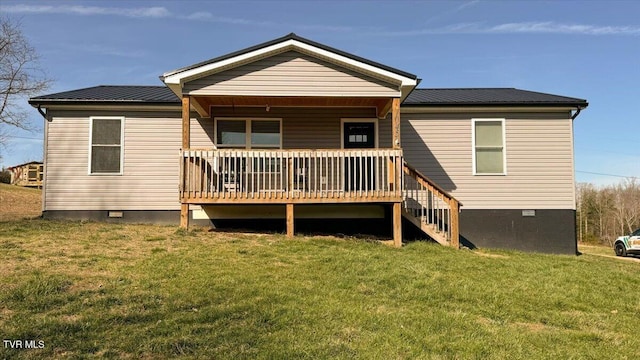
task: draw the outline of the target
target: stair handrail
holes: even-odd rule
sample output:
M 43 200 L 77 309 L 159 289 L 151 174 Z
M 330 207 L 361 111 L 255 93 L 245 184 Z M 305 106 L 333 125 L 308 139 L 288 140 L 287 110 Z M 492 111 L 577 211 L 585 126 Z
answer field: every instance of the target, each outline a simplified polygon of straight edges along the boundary
M 450 221 L 449 223 L 450 233 L 449 245 L 456 248 L 459 248 L 459 213 L 462 203 L 456 199 L 456 198 L 418 170 L 403 160 L 403 172 L 415 180 L 423 186 L 435 190 L 448 200 Z
M 462 206 L 462 203 L 447 191 L 445 190 L 432 180 L 414 167 L 409 164 L 405 161 L 403 161 L 403 171 L 407 174 L 417 179 L 422 180 L 430 186 L 434 188 L 443 195 L 450 200 L 457 202 L 458 206 Z M 423 185 L 427 186 L 426 184 Z

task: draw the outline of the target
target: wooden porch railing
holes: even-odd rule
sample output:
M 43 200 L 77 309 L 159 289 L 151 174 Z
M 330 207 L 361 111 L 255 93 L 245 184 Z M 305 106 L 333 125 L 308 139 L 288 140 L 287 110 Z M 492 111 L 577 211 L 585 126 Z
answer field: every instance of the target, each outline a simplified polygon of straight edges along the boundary
M 457 248 L 459 247 L 459 209 L 461 205 L 455 198 L 417 170 L 405 162 L 403 162 L 404 183 L 403 202 L 403 215 L 439 243 Z
M 435 240 L 444 245 L 459 247 L 459 209 L 461 204 L 452 196 L 403 160 L 402 149 L 348 149 L 296 150 L 190 149 L 180 151 L 180 201 L 184 204 L 231 203 L 238 204 L 276 203 L 283 204 L 306 203 L 342 203 L 375 202 L 402 203 L 402 215 Z
M 402 150 L 388 149 L 355 149 L 283 150 L 279 149 L 257 150 L 231 149 L 181 149 L 180 172 L 180 199 L 184 203 L 313 203 L 366 202 L 399 202 L 402 198 Z

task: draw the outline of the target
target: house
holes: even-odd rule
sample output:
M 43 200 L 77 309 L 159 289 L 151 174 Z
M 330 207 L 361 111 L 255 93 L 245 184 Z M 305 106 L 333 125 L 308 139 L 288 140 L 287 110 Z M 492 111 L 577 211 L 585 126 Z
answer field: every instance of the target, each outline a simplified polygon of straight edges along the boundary
M 354 226 L 366 220 L 386 226 L 398 247 L 402 242 L 402 227 L 417 229 L 442 244 L 453 246 L 497 247 L 570 254 L 576 254 L 573 142 L 573 119 L 588 105 L 586 100 L 510 88 L 494 89 L 418 89 L 418 76 L 291 34 L 274 40 L 163 74 L 164 86 L 100 86 L 35 97 L 28 101 L 45 117 L 45 177 L 43 217 L 174 223 L 186 227 L 191 223 L 221 223 L 227 220 L 254 219 L 286 225 L 287 235 L 294 234 L 294 226 L 320 218 L 324 227 L 344 220 Z
M 13 166 L 8 168 L 11 175 L 10 184 L 21 186 L 30 187 L 41 187 L 43 182 L 43 162 L 32 161 L 26 163 Z

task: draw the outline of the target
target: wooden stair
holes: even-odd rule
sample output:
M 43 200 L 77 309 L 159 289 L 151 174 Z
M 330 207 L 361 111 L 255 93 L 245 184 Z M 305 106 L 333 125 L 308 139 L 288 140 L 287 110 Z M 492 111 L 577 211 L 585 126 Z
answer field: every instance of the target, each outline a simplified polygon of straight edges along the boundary
M 423 220 L 419 217 L 414 216 L 410 211 L 403 209 L 402 216 L 427 235 L 432 239 L 440 244 L 445 246 L 449 246 L 450 244 L 448 237 L 448 234 L 439 230 L 435 224 L 431 224 Z
M 403 193 L 402 216 L 435 241 L 445 246 L 459 248 L 459 211 L 461 203 L 451 195 L 407 163 L 403 161 Z

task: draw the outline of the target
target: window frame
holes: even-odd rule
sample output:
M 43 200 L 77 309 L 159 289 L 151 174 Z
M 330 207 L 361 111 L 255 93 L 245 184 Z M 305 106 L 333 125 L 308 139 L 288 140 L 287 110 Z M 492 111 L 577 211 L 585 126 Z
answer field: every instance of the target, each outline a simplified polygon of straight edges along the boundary
M 119 176 L 123 175 L 124 165 L 124 145 L 125 141 L 124 137 L 125 123 L 125 116 L 90 116 L 89 119 L 89 133 L 88 166 L 88 175 L 93 176 Z M 93 143 L 93 128 L 95 120 L 120 120 L 120 144 L 118 145 L 120 148 L 120 155 L 119 172 L 92 172 L 92 157 L 94 144 Z M 98 146 L 109 146 L 107 145 L 95 145 Z
M 258 150 L 279 150 L 283 148 L 283 129 L 282 118 L 252 117 L 214 117 L 214 149 L 235 149 Z M 252 146 L 251 138 L 252 134 L 252 121 L 278 121 L 279 125 L 279 145 L 268 145 L 260 144 L 255 147 Z M 219 144 L 217 131 L 218 127 L 218 120 L 229 121 L 245 121 L 245 142 L 244 146 Z M 273 164 L 269 163 L 269 172 L 264 169 L 260 169 L 258 163 L 254 162 L 254 163 L 244 165 L 252 172 L 271 173 L 277 173 L 281 171 L 279 164 Z
M 507 176 L 507 155 L 506 132 L 506 118 L 471 118 L 472 132 L 472 174 L 475 176 Z M 502 159 L 503 171 L 499 173 L 486 173 L 477 171 L 477 156 L 476 135 L 476 122 L 498 122 L 501 124 L 502 136 Z M 480 147 L 487 149 L 495 149 L 498 147 Z
M 282 118 L 249 117 L 214 117 L 214 147 L 217 149 L 221 148 L 224 149 L 231 149 L 235 148 L 248 150 L 255 149 L 282 149 L 283 139 L 283 135 Z M 252 131 L 251 124 L 252 126 L 252 121 L 279 121 L 279 145 L 256 145 L 256 148 L 252 147 L 251 139 Z M 236 145 L 227 145 L 218 143 L 218 137 L 217 133 L 218 123 L 219 120 L 228 121 L 228 120 L 235 121 L 245 121 L 245 143 L 243 148 Z

